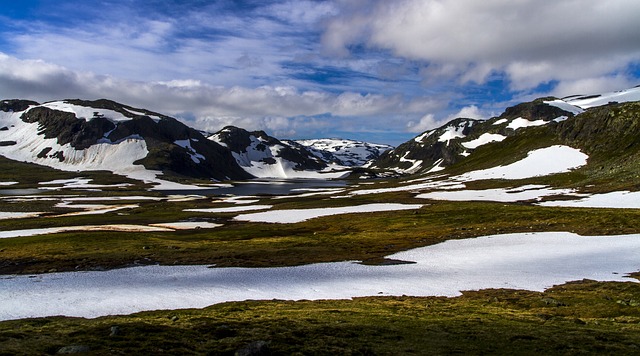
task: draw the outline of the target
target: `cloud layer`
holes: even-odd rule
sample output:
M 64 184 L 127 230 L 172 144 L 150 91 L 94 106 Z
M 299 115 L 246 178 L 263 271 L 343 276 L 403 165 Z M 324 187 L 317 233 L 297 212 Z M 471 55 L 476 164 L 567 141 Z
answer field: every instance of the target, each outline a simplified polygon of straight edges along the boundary
M 345 136 L 396 144 L 458 115 L 483 119 L 519 101 L 549 95 L 589 94 L 635 86 L 640 79 L 640 24 L 635 17 L 640 11 L 640 2 L 633 0 L 569 0 L 547 1 L 521 0 L 314 0 L 301 1 L 285 0 L 266 2 L 221 0 L 198 2 L 123 0 L 95 3 L 60 0 L 22 8 L 18 2 L 0 16 L 0 89 L 4 97 L 30 98 L 40 101 L 77 97 L 91 99 L 104 97 L 178 117 L 202 129 L 216 130 L 227 124 L 262 130 L 285 137 Z

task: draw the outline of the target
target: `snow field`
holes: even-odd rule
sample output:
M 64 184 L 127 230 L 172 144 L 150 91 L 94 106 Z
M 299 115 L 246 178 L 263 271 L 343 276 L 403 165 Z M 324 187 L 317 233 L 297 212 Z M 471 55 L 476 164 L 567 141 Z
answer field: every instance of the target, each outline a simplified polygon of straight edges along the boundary
M 522 179 L 559 173 L 567 172 L 573 169 L 583 166 L 587 163 L 588 156 L 577 149 L 567 146 L 558 145 L 535 150 L 528 153 L 527 157 L 510 165 L 500 166 L 484 170 L 472 171 L 452 178 L 460 181 L 467 181 L 487 179 Z
M 334 215 L 353 213 L 362 213 L 406 210 L 419 209 L 424 205 L 410 204 L 390 204 L 368 204 L 357 206 L 329 208 L 307 209 L 275 210 L 260 213 L 242 214 L 235 217 L 233 220 L 255 222 L 278 223 L 296 223 L 315 218 Z
M 495 235 L 463 240 L 451 240 L 435 245 L 393 254 L 388 258 L 416 262 L 412 264 L 368 266 L 352 262 L 324 263 L 292 267 L 270 268 L 209 268 L 205 266 L 148 266 L 118 269 L 101 272 L 77 272 L 55 273 L 31 276 L 0 276 L 0 320 L 59 315 L 89 317 L 131 313 L 146 310 L 190 308 L 200 308 L 216 303 L 254 299 L 283 299 L 287 300 L 348 299 L 355 297 L 384 295 L 437 296 L 457 296 L 461 291 L 491 288 L 508 288 L 541 291 L 554 285 L 585 278 L 603 281 L 618 281 L 637 282 L 624 274 L 640 270 L 640 234 L 615 236 L 600 236 L 584 237 L 565 232 Z

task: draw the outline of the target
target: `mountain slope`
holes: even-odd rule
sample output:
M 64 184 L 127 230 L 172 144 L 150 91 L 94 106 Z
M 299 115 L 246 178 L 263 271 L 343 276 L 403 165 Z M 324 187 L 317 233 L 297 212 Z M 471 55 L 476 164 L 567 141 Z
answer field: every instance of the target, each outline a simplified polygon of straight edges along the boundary
M 208 139 L 229 149 L 239 166 L 253 176 L 263 178 L 332 178 L 344 176 L 345 171 L 330 173 L 326 172 L 332 168 L 327 162 L 315 156 L 304 147 L 299 145 L 293 145 L 286 141 L 281 141 L 261 131 L 250 132 L 243 129 L 231 126 L 227 126 L 220 131 L 212 135 Z
M 640 134 L 638 123 L 640 115 L 639 104 L 632 101 L 640 99 L 640 88 L 636 87 L 628 90 L 593 96 L 576 96 L 562 99 L 544 98 L 507 108 L 503 114 L 488 120 L 456 119 L 436 129 L 428 131 L 384 154 L 372 164 L 373 168 L 396 171 L 404 174 L 433 172 L 445 169 L 452 174 L 459 174 L 476 169 L 484 169 L 512 163 L 526 156 L 530 151 L 556 145 L 565 145 L 579 149 L 590 156 L 589 165 L 579 170 L 585 176 L 605 178 L 611 183 L 611 172 L 618 172 L 617 178 L 630 177 L 640 172 L 637 153 Z
M 393 148 L 392 146 L 379 144 L 374 144 L 360 141 L 341 139 L 310 139 L 306 140 L 285 141 L 292 145 L 300 145 L 304 147 L 317 157 L 329 162 L 344 166 L 355 167 L 364 166 L 369 162 L 380 157 L 382 153 Z
M 239 167 L 227 149 L 206 139 L 200 132 L 185 125 L 172 118 L 145 110 L 137 109 L 108 100 L 87 101 L 75 100 L 56 101 L 42 104 L 17 100 L 5 101 L 0 105 L 0 154 L 10 159 L 39 164 L 63 170 L 79 171 L 88 170 L 106 170 L 133 178 L 150 182 L 158 180 L 157 176 L 164 174 L 168 176 L 219 180 L 230 179 L 244 179 L 252 177 Z

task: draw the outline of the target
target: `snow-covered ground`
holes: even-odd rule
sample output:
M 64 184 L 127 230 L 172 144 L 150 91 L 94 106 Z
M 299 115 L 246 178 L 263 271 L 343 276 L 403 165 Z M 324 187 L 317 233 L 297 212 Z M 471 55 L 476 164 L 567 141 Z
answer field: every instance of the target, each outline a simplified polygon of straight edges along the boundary
M 599 194 L 595 194 L 575 200 L 547 201 L 539 204 L 545 206 L 568 207 L 577 207 L 600 208 L 627 208 L 640 209 L 640 192 L 618 191 L 616 192 L 605 193 Z
M 540 291 L 557 284 L 586 278 L 603 281 L 636 281 L 624 275 L 640 270 L 640 234 L 633 235 L 584 237 L 564 232 L 498 235 L 460 240 L 453 240 L 388 256 L 393 259 L 416 262 L 412 264 L 369 266 L 351 262 L 326 263 L 284 268 L 209 268 L 205 266 L 146 266 L 98 272 L 71 272 L 26 276 L 0 275 L 0 320 L 60 315 L 84 317 L 124 314 L 147 310 L 205 307 L 215 303 L 253 299 L 283 299 L 288 300 L 347 299 L 355 297 L 384 295 L 439 296 L 459 296 L 460 291 L 490 288 L 508 288 Z
M 587 163 L 588 156 L 577 149 L 567 146 L 558 145 L 531 151 L 526 158 L 511 164 L 503 166 L 499 166 L 483 170 L 469 172 L 456 177 L 458 181 L 469 181 L 485 179 L 522 179 L 558 173 L 563 173 L 582 166 Z
M 539 200 L 543 197 L 555 195 L 567 195 L 575 193 L 570 189 L 554 189 L 543 186 L 528 186 L 506 189 L 496 188 L 498 189 L 474 190 L 436 191 L 418 195 L 417 198 L 453 201 L 486 201 L 509 202 L 513 202 L 533 200 Z
M 368 204 L 357 206 L 353 206 L 329 208 L 305 209 L 275 210 L 265 212 L 244 214 L 238 215 L 234 219 L 240 221 L 276 223 L 296 223 L 315 218 L 334 215 L 353 213 L 363 213 L 393 211 L 419 209 L 423 205 L 411 204 L 398 204 L 388 203 L 386 204 Z

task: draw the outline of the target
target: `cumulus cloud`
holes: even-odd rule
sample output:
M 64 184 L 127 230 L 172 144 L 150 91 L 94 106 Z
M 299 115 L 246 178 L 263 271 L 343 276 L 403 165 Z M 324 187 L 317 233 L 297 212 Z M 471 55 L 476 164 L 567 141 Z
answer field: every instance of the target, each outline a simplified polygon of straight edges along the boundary
M 462 82 L 483 82 L 493 71 L 504 72 L 508 75 L 513 90 L 529 89 L 552 80 L 575 83 L 584 78 L 597 78 L 621 71 L 630 63 L 640 61 L 639 35 L 640 25 L 636 16 L 640 11 L 640 2 L 633 0 L 614 0 L 605 2 L 597 0 L 570 0 L 541 2 L 536 0 L 493 0 L 487 1 L 465 0 L 407 0 L 389 1 L 377 1 L 345 5 L 341 14 L 329 21 L 322 43 L 329 52 L 345 55 L 351 46 L 363 44 L 392 51 L 396 56 L 428 62 L 428 68 L 422 73 L 439 77 L 452 77 Z
M 257 88 L 213 86 L 192 79 L 149 82 L 135 81 L 109 76 L 97 75 L 90 72 L 77 72 L 39 60 L 22 60 L 0 53 L 0 92 L 11 92 L 15 97 L 43 101 L 71 98 L 97 99 L 104 98 L 182 118 L 201 129 L 215 131 L 227 125 L 236 125 L 250 130 L 261 129 L 280 135 L 293 136 L 331 129 L 364 131 L 377 129 L 393 120 L 404 120 L 405 116 L 421 115 L 422 110 L 436 107 L 438 103 L 425 99 L 406 99 L 398 95 L 390 96 L 350 92 L 336 93 L 317 91 L 302 91 L 290 86 L 261 86 Z M 360 125 L 353 126 L 354 121 Z

